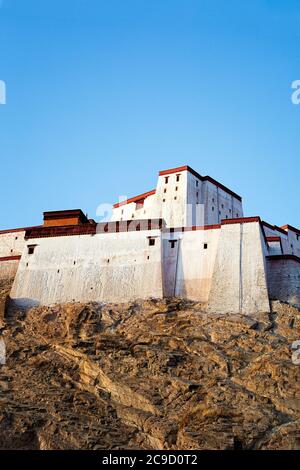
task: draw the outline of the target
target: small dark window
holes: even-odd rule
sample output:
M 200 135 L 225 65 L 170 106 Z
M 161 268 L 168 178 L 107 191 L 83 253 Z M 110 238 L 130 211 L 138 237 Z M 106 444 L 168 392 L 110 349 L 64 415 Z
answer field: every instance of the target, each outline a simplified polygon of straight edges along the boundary
M 196 187 L 200 186 L 199 185 L 199 181 L 197 179 L 196 181 Z
M 58 268 L 57 273 L 60 273 L 60 270 Z
M 214 211 L 214 207 L 212 207 L 212 211 Z
M 199 194 L 200 193 L 196 192 L 196 196 L 198 199 Z
M 134 218 L 134 214 L 132 214 L 132 218 Z
M 176 186 L 175 191 L 178 191 L 178 186 Z
M 233 210 L 229 209 L 229 213 L 233 212 L 231 211 Z
M 122 216 L 124 213 L 124 209 L 122 209 L 121 212 Z
M 299 234 L 297 234 L 296 236 L 297 238 L 297 242 L 299 239 Z
M 215 200 L 216 199 L 212 198 L 212 202 L 215 202 Z
M 74 261 L 73 264 L 76 265 L 76 261 Z
M 221 211 L 219 211 L 219 215 L 221 215 Z
M 18 237 L 15 237 L 15 240 L 18 240 Z
M 110 263 L 110 259 L 107 259 L 107 263 L 109 264 Z
M 165 177 L 165 184 L 168 184 L 169 178 L 170 177 Z
M 224 208 L 224 204 L 222 204 L 221 207 Z
M 30 255 L 34 253 L 35 247 L 34 245 L 29 245 L 28 248 L 28 254 Z
M 203 248 L 206 249 L 208 248 L 208 244 L 206 243 L 204 243 Z
M 174 200 L 177 200 L 177 197 L 175 195 Z
M 11 249 L 10 252 L 13 253 L 13 249 Z
M 165 188 L 164 191 L 165 194 L 167 192 L 167 188 Z
M 148 261 L 150 258 L 149 254 L 147 257 Z
M 170 240 L 171 249 L 174 249 L 176 245 L 176 242 L 178 241 L 174 240 Z
M 179 182 L 180 180 L 180 175 L 177 175 L 176 177 L 176 181 Z
M 236 213 L 236 217 L 239 217 L 239 215 L 240 214 Z
M 155 239 L 154 238 L 150 238 L 149 241 L 149 246 L 155 246 Z
M 163 199 L 163 202 L 167 201 L 165 200 L 167 199 Z

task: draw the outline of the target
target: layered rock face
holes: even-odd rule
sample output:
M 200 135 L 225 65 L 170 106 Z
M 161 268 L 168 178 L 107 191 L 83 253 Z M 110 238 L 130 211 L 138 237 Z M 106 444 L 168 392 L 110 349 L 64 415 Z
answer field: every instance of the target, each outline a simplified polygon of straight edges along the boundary
M 300 338 L 300 311 L 275 301 L 272 315 L 242 316 L 218 315 L 203 313 L 200 305 L 176 299 L 163 301 L 147 301 L 121 305 L 71 304 L 37 308 L 22 313 L 2 303 L 2 334 L 5 340 L 7 352 L 6 365 L 0 365 L 0 449 L 268 449 L 300 449 L 300 365 L 293 364 L 291 344 Z M 10 287 L 1 285 L 0 294 L 4 299 Z

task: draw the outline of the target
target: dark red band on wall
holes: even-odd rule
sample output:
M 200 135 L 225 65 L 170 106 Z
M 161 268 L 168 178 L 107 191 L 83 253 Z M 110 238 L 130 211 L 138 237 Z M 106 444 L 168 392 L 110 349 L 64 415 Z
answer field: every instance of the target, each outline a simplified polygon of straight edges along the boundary
M 17 255 L 15 256 L 10 256 L 4 257 L 0 257 L 0 262 L 9 261 L 19 260 L 21 259 L 21 255 Z

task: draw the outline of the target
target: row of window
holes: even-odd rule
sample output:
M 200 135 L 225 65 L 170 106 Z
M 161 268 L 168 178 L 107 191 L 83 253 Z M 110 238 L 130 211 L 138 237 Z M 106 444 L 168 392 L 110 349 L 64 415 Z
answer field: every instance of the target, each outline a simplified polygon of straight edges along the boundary
M 179 182 L 180 180 L 181 174 L 177 174 L 176 177 L 176 182 Z M 166 176 L 165 179 L 165 184 L 168 184 L 170 176 Z

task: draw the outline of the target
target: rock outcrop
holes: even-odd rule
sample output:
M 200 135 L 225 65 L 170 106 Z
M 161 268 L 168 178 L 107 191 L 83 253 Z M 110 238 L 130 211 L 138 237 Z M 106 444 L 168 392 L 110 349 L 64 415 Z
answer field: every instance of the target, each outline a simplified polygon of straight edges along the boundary
M 12 308 L 3 309 L 2 332 L 6 342 L 7 356 L 6 364 L 0 367 L 0 449 L 300 449 L 300 365 L 293 364 L 291 346 L 294 341 L 300 339 L 300 311 L 275 301 L 271 315 L 244 316 L 238 315 L 215 315 L 202 312 L 200 305 L 176 299 L 162 301 L 152 300 L 119 305 L 73 304 L 34 308 L 26 312 L 17 311 Z M 0 286 L 2 301 L 10 289 Z

